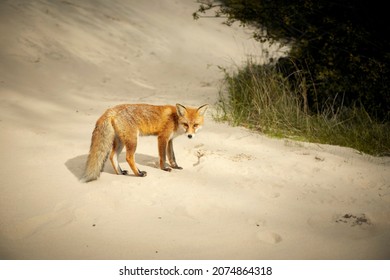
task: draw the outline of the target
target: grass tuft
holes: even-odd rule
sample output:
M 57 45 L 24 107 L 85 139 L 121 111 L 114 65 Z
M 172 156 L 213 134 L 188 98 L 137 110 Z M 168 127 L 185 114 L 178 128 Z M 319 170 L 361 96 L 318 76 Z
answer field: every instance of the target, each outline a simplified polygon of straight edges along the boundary
M 364 109 L 358 107 L 348 108 L 344 107 L 336 108 L 331 104 L 325 104 L 321 112 L 309 112 L 306 93 L 307 83 L 298 70 L 295 74 L 295 82 L 293 83 L 279 73 L 274 65 L 259 65 L 249 61 L 244 67 L 238 68 L 232 74 L 225 70 L 225 76 L 217 107 L 216 120 L 226 121 L 235 126 L 243 126 L 274 137 L 283 138 L 290 138 L 295 140 L 351 147 L 361 152 L 377 156 L 390 156 L 390 123 L 380 123 L 373 121 Z

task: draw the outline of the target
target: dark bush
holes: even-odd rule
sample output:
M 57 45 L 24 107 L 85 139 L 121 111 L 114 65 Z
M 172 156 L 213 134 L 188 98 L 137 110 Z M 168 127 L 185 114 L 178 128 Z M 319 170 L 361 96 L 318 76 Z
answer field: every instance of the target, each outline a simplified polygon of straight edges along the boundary
M 308 82 L 309 86 L 307 90 L 309 109 L 318 113 L 330 106 L 341 107 L 363 107 L 372 118 L 381 121 L 390 121 L 390 115 L 390 25 L 385 2 L 350 0 L 331 1 L 325 0 L 231 0 L 211 1 L 206 0 L 197 2 L 201 3 L 199 10 L 193 14 L 195 18 L 200 17 L 208 11 L 214 11 L 216 16 L 226 16 L 225 24 L 230 24 L 238 20 L 241 24 L 254 26 L 258 28 L 254 34 L 255 38 L 262 42 L 268 40 L 280 42 L 291 46 L 291 51 L 288 58 L 294 67 L 283 67 L 286 75 L 291 76 L 298 68 Z M 285 71 L 291 68 L 291 72 Z

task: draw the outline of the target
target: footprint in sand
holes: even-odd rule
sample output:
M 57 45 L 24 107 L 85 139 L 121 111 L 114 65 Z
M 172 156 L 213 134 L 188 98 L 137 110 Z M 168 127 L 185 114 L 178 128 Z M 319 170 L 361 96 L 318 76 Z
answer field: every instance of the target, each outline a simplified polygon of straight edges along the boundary
M 256 237 L 259 241 L 269 244 L 274 245 L 280 243 L 282 240 L 282 236 L 277 233 L 267 230 L 266 229 L 267 225 L 267 221 L 264 219 L 260 218 L 260 219 L 253 220 L 255 219 L 249 219 L 248 222 L 251 226 L 255 225 L 257 230 Z
M 261 232 L 257 233 L 256 237 L 261 241 L 270 244 L 276 244 L 281 242 L 282 241 L 282 237 L 278 234 L 273 232 L 265 231 L 266 232 Z

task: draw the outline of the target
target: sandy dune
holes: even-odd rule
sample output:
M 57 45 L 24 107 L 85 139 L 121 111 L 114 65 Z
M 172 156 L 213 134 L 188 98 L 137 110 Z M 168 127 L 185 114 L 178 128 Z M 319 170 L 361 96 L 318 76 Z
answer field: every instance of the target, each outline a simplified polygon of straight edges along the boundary
M 390 259 L 390 159 L 362 155 L 351 149 L 273 139 L 243 129 L 213 122 L 210 109 L 204 129 L 194 139 L 178 138 L 174 141 L 177 161 L 184 169 L 166 173 L 157 168 L 157 146 L 155 137 L 140 138 L 136 159 L 140 167 L 149 173 L 145 178 L 114 175 L 111 165 L 107 164 L 99 180 L 86 184 L 78 182 L 84 166 L 95 121 L 107 108 L 121 103 L 184 104 L 196 106 L 206 103 L 215 104 L 222 74 L 218 66 L 226 67 L 243 62 L 248 54 L 260 54 L 263 48 L 249 39 L 249 31 L 224 26 L 216 19 L 193 20 L 191 14 L 198 6 L 192 0 L 104 1 L 2 0 L 0 4 L 0 157 L 0 258 L 5 259 Z M 120 162 L 127 169 L 123 153 Z

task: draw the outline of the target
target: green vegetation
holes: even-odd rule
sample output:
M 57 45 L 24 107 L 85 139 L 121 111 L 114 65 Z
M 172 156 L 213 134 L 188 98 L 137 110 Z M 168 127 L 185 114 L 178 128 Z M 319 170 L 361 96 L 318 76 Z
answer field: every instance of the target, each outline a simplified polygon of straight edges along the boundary
M 296 71 L 294 82 L 282 75 L 274 65 L 260 65 L 248 62 L 246 66 L 232 73 L 225 72 L 224 86 L 220 93 L 220 98 L 216 118 L 223 121 L 227 121 L 234 125 L 241 125 L 275 137 L 285 137 L 298 140 L 344 146 L 353 148 L 365 153 L 376 155 L 390 155 L 390 123 L 381 123 L 372 119 L 363 107 L 345 107 L 337 106 L 332 102 L 326 102 L 318 112 L 311 112 L 307 104 L 307 89 L 310 85 L 300 71 Z
M 221 93 L 218 118 L 230 122 L 235 125 L 242 125 L 275 136 L 351 147 L 363 152 L 375 155 L 390 155 L 390 26 L 385 2 L 346 0 L 339 1 L 315 0 L 198 0 L 199 8 L 192 14 L 195 19 L 203 17 L 222 17 L 227 25 L 237 22 L 254 27 L 253 37 L 261 43 L 267 41 L 288 45 L 290 49 L 288 56 L 261 66 L 251 62 L 233 73 L 226 72 L 224 89 Z
M 285 76 L 290 76 L 298 68 L 307 81 L 307 105 L 309 109 L 315 110 L 328 109 L 325 105 L 330 100 L 338 107 L 348 107 L 352 108 L 362 105 L 372 118 L 382 121 L 390 121 L 390 26 L 385 2 L 346 0 L 339 1 L 315 0 L 197 0 L 200 4 L 199 9 L 193 14 L 194 18 L 215 16 L 225 18 L 225 24 L 230 25 L 237 20 L 240 24 L 254 27 L 254 37 L 260 42 L 270 41 L 289 45 L 291 49 L 288 55 L 288 60 L 280 61 Z

